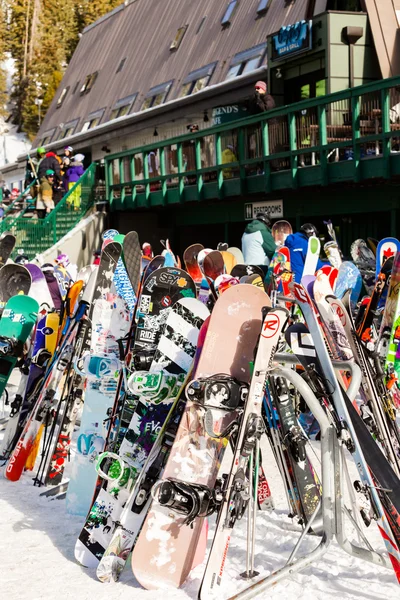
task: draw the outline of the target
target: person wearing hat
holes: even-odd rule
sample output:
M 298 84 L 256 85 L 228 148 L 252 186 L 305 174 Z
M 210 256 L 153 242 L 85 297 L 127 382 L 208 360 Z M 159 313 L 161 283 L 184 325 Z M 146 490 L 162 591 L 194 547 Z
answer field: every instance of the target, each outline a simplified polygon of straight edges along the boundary
M 84 158 L 85 158 L 83 154 L 76 154 L 73 158 L 71 163 L 66 172 L 64 180 L 65 185 L 68 190 L 75 189 L 71 191 L 67 199 L 67 205 L 73 207 L 75 211 L 79 210 L 80 205 L 81 201 L 81 186 L 79 185 L 73 188 L 83 174 L 85 170 L 83 164 Z
M 304 223 L 298 232 L 288 235 L 285 241 L 285 246 L 290 250 L 291 265 L 291 269 L 293 273 L 293 280 L 298 283 L 300 283 L 302 278 L 308 249 L 308 241 L 311 236 L 318 236 L 318 232 L 315 226 L 311 223 Z M 324 263 L 319 259 L 318 259 L 316 271 L 324 266 Z
M 40 183 L 48 170 L 53 170 L 54 174 L 54 183 L 61 181 L 60 164 L 61 159 L 59 160 L 57 156 L 54 152 L 50 151 L 51 152 L 46 152 L 44 157 L 40 162 L 38 166 L 38 172 L 37 172 Z
M 39 218 L 44 218 L 48 214 L 54 209 L 53 190 L 55 175 L 54 171 L 51 169 L 47 169 L 44 175 L 40 181 L 40 190 L 37 196 L 36 203 L 36 210 Z
M 254 94 L 251 100 L 250 104 L 250 108 L 251 112 L 255 113 L 259 113 L 267 111 L 275 108 L 275 101 L 271 94 L 268 93 L 267 88 L 267 84 L 263 81 L 257 81 L 255 85 Z
M 242 239 L 242 248 L 245 264 L 261 266 L 268 266 L 273 255 L 276 249 L 276 245 L 270 229 L 271 224 L 267 213 L 263 212 L 259 212 L 254 220 L 246 226 Z

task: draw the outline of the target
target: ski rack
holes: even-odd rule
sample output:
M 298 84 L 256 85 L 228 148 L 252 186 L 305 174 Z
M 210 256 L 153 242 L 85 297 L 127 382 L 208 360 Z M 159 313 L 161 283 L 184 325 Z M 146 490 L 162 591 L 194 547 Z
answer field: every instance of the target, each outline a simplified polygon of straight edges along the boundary
M 261 593 L 287 577 L 307 567 L 313 562 L 321 558 L 326 552 L 334 538 L 345 552 L 355 557 L 388 569 L 392 569 L 388 558 L 373 549 L 359 528 L 356 519 L 343 507 L 342 494 L 342 469 L 344 460 L 334 424 L 330 422 L 319 402 L 310 388 L 300 375 L 290 368 L 275 365 L 269 374 L 287 379 L 300 393 L 320 425 L 321 435 L 321 479 L 322 487 L 321 500 L 314 513 L 301 534 L 286 563 L 282 568 L 256 582 L 237 594 L 231 596 L 228 600 L 248 600 Z M 318 546 L 305 555 L 295 560 L 302 543 L 320 510 L 322 514 L 322 531 L 321 540 Z M 353 525 L 369 548 L 363 548 L 354 544 L 345 535 L 344 517 L 345 513 L 349 515 Z M 357 364 L 347 361 L 332 361 L 336 370 L 350 369 L 356 381 L 361 381 L 361 372 Z M 298 360 L 293 354 L 275 354 L 274 361 L 297 364 Z M 354 395 L 358 390 L 354 384 L 350 392 Z M 351 401 L 354 397 L 349 394 Z

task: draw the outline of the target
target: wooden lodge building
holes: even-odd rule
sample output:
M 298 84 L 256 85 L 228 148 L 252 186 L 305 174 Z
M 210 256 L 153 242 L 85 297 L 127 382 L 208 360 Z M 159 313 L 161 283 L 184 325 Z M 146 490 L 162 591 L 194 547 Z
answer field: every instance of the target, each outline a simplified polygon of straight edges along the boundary
M 124 232 L 137 228 L 141 238 L 154 242 L 169 236 L 179 252 L 197 240 L 212 247 L 220 240 L 238 246 L 246 222 L 260 206 L 265 206 L 273 218 L 287 218 L 295 227 L 310 219 L 320 228 L 324 219 L 332 218 L 345 246 L 355 237 L 388 235 L 399 232 L 400 120 L 400 0 L 189 0 L 128 0 L 85 29 L 53 101 L 43 121 L 33 146 L 61 152 L 67 144 L 85 155 L 85 164 L 99 162 L 98 178 L 106 183 L 106 196 L 110 210 L 110 225 Z M 255 115 L 249 107 L 257 80 L 266 81 L 277 106 L 273 111 Z M 16 164 L 3 166 L 1 175 L 11 186 L 22 180 L 27 156 L 20 156 Z

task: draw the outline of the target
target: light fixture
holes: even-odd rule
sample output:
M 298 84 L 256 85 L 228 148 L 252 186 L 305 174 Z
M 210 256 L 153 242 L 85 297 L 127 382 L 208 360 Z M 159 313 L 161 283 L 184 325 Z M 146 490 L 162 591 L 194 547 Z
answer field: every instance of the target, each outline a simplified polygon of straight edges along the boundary
M 277 79 L 281 79 L 283 76 L 281 70 L 281 68 L 277 68 L 276 71 L 276 77 Z
M 153 136 L 156 136 L 154 137 L 158 136 L 158 132 L 156 126 L 153 133 Z
M 110 153 L 112 151 L 107 147 L 109 146 L 105 145 L 101 148 L 101 151 L 106 153 Z
M 206 110 L 208 109 L 204 110 L 204 114 L 203 119 L 204 122 L 209 122 L 208 111 Z

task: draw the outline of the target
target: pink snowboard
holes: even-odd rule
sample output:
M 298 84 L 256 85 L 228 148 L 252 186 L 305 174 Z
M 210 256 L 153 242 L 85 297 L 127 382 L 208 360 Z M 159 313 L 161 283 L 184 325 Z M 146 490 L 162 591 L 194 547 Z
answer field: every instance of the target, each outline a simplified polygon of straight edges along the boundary
M 269 298 L 263 290 L 257 287 L 243 284 L 230 288 L 218 299 L 211 316 L 202 352 L 197 366 L 196 377 L 205 377 L 219 373 L 229 374 L 241 381 L 250 382 L 250 366 L 261 327 L 262 307 L 271 305 Z M 203 518 L 196 518 L 192 526 L 184 524 L 185 517 L 154 500 L 132 554 L 132 568 L 135 576 L 141 585 L 147 589 L 176 588 L 182 585 L 199 558 L 198 544 L 204 547 Z M 205 407 L 188 400 L 164 474 L 163 479 L 171 477 L 188 482 L 214 486 L 228 438 L 215 438 L 206 434 L 203 423 Z M 214 415 L 214 429 L 224 430 L 238 416 L 234 410 L 230 412 L 217 410 Z

